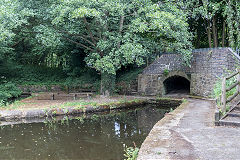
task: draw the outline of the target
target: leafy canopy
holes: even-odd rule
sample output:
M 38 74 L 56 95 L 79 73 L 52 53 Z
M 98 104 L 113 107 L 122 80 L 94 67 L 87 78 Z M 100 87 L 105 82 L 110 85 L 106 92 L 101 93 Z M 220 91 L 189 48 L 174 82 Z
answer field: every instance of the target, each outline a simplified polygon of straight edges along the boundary
M 144 58 L 153 55 L 157 52 L 162 51 L 177 52 L 182 54 L 185 61 L 188 62 L 191 56 L 190 52 L 191 46 L 191 35 L 188 31 L 188 25 L 185 13 L 170 1 L 164 1 L 156 4 L 149 0 L 135 0 L 131 1 L 127 0 L 72 0 L 58 0 L 53 2 L 51 6 L 46 11 L 45 19 L 51 23 L 42 24 L 35 28 L 39 33 L 37 37 L 42 44 L 47 47 L 60 45 L 64 42 L 75 44 L 85 50 L 86 56 L 85 60 L 88 66 L 95 69 L 100 72 L 106 72 L 112 74 L 116 74 L 116 71 L 122 67 L 131 64 L 135 64 L 140 65 L 144 64 Z
M 3 54 L 5 54 L 12 50 L 11 44 L 13 43 L 14 37 L 16 34 L 14 31 L 16 28 L 22 25 L 27 23 L 27 20 L 28 16 L 32 15 L 32 12 L 29 10 L 25 8 L 21 8 L 20 3 L 18 0 L 1 0 L 0 3 L 0 48 L 0 55 L 2 58 Z

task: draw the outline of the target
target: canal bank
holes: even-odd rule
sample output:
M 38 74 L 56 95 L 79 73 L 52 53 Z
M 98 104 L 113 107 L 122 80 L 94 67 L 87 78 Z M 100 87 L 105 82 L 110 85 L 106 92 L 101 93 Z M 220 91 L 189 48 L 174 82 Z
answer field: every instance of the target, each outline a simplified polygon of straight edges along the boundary
M 62 116 L 66 116 L 78 114 L 92 113 L 103 112 L 107 113 L 113 110 L 137 108 L 143 106 L 147 104 L 154 104 L 162 106 L 165 106 L 170 109 L 170 108 L 174 109 L 182 103 L 182 99 L 174 99 L 150 97 L 136 96 L 119 96 L 115 97 L 107 98 L 102 97 L 98 97 L 89 99 L 73 100 L 69 100 L 65 101 L 61 100 L 40 100 L 36 97 L 25 99 L 16 103 L 18 104 L 13 104 L 8 107 L 2 108 L 0 110 L 0 125 L 8 124 L 23 123 L 29 123 L 37 121 L 37 122 L 42 121 L 47 118 Z
M 238 140 L 240 139 L 240 128 L 226 127 L 219 127 L 214 125 L 214 117 L 215 107 L 211 101 L 190 99 L 188 103 L 182 105 L 172 112 L 167 115 L 157 123 L 155 125 L 147 137 L 142 145 L 138 156 L 138 160 L 145 160 L 180 159 L 222 159 L 226 160 L 233 159 L 239 159 L 240 155 L 239 148 L 240 148 L 240 144 Z
M 135 146 L 139 147 L 145 139 L 154 125 L 168 113 L 178 106 L 176 102 L 181 103 L 181 100 L 176 101 L 168 99 L 150 99 L 146 105 L 140 105 L 140 103 L 136 106 L 131 105 L 126 108 L 116 109 L 112 109 L 102 112 L 85 113 L 79 114 L 40 118 L 30 119 L 22 119 L 19 121 L 7 121 L 1 122 L 0 133 L 0 159 L 45 159 L 54 160 L 63 159 L 104 160 L 120 160 L 124 159 L 124 146 Z

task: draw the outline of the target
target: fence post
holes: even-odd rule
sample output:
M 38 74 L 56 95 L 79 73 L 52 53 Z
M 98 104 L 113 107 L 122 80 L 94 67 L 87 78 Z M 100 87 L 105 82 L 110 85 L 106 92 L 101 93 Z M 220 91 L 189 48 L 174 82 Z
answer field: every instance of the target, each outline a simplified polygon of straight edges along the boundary
M 226 77 L 224 77 L 222 83 L 222 94 L 221 98 L 222 112 L 225 112 L 226 108 Z
M 237 92 L 239 95 L 240 91 L 240 69 L 238 69 L 237 80 L 238 85 L 237 86 Z
M 51 101 L 52 100 L 56 99 L 54 97 L 54 93 L 52 93 L 51 97 Z

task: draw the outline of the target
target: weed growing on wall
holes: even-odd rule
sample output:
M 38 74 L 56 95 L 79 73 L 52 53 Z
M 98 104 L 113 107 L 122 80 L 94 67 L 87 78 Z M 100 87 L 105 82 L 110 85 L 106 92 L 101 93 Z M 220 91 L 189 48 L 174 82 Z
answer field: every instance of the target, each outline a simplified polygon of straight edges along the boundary
M 127 147 L 125 144 L 123 145 L 125 154 L 123 155 L 127 158 L 123 160 L 136 160 L 138 155 L 139 150 L 140 149 L 135 146 L 136 147 Z
M 163 74 L 165 76 L 167 76 L 169 74 L 169 70 L 168 69 L 164 69 Z

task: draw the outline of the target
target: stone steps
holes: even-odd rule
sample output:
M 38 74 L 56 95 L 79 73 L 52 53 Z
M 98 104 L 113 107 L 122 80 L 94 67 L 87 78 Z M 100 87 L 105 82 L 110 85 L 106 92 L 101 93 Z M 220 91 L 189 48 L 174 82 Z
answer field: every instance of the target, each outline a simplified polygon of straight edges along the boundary
M 229 126 L 240 127 L 240 107 L 239 105 L 237 106 L 228 113 L 224 118 L 219 121 L 219 125 L 222 126 Z
M 227 120 L 229 121 L 224 120 L 220 120 L 218 123 L 219 126 L 229 126 L 240 127 L 240 121 L 233 121 Z
M 228 116 L 231 117 L 240 117 L 240 114 L 238 113 L 229 113 Z

